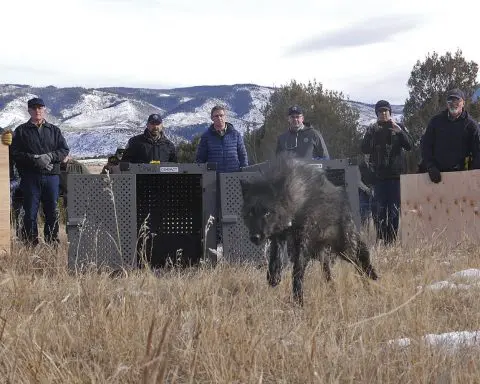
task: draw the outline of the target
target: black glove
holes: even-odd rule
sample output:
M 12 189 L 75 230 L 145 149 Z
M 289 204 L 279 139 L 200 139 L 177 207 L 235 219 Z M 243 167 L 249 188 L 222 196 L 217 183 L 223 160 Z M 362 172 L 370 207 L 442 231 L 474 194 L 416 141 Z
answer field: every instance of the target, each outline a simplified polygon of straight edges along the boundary
M 430 167 L 428 170 L 428 172 L 430 179 L 433 183 L 439 183 L 441 180 L 441 174 L 437 167 Z
M 45 153 L 47 154 L 35 155 L 34 158 L 35 162 L 37 166 L 41 169 L 46 169 L 46 168 L 51 162 L 53 158 L 53 155 L 50 153 Z

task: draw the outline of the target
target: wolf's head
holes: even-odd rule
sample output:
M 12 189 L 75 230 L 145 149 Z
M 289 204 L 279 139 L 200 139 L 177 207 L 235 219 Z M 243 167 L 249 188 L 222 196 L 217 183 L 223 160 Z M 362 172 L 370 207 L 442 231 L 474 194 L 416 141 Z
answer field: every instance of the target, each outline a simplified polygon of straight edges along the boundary
M 242 213 L 244 222 L 249 231 L 250 240 L 255 244 L 259 245 L 273 235 L 282 233 L 291 226 L 292 219 L 287 210 L 287 206 L 281 191 L 281 187 L 272 184 L 265 180 L 258 180 L 250 182 L 240 180 L 243 197 L 243 211 Z

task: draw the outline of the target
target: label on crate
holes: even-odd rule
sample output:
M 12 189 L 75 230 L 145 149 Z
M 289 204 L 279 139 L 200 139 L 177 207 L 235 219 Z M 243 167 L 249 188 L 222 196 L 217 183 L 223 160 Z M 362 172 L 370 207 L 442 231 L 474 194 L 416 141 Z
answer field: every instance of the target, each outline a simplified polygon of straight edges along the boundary
M 160 172 L 163 173 L 177 173 L 179 172 L 179 168 L 177 167 L 160 167 Z

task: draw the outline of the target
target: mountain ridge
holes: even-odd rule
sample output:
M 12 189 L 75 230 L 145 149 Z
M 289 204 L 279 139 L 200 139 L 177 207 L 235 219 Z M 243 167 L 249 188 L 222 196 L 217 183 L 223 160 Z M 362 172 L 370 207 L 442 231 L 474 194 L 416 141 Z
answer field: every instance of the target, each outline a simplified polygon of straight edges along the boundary
M 175 143 L 190 139 L 197 134 L 202 132 L 211 124 L 210 111 L 213 106 L 220 103 L 227 107 L 229 121 L 243 134 L 247 131 L 259 128 L 263 123 L 263 110 L 275 88 L 246 83 L 246 84 L 196 86 L 166 89 L 115 87 L 86 88 L 82 87 L 34 87 L 22 84 L 0 84 L 0 126 L 6 128 L 14 128 L 29 119 L 26 104 L 27 100 L 32 97 L 41 97 L 47 105 L 47 120 L 61 128 L 70 147 L 72 156 L 79 157 L 90 157 L 105 156 L 114 152 L 117 147 L 123 147 L 130 137 L 143 131 L 148 115 L 152 113 L 158 113 L 162 115 L 168 137 Z M 344 100 L 360 112 L 359 124 L 364 127 L 375 120 L 374 105 L 358 101 Z M 400 119 L 403 115 L 403 105 L 392 105 L 395 118 Z

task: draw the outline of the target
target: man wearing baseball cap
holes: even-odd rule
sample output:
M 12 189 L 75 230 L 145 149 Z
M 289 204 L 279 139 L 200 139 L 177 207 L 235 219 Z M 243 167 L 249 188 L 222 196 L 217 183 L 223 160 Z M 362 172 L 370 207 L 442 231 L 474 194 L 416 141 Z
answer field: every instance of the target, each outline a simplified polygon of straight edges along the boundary
M 427 171 L 432 182 L 437 183 L 441 182 L 441 172 L 449 172 L 480 168 L 480 137 L 478 124 L 472 118 L 465 109 L 466 95 L 461 89 L 455 88 L 448 91 L 446 95 L 446 109 L 432 117 L 421 140 L 422 161 Z
M 12 156 L 20 176 L 20 187 L 23 197 L 24 221 L 23 240 L 28 245 L 34 246 L 38 244 L 37 214 L 41 202 L 45 215 L 44 236 L 45 242 L 54 246 L 58 245 L 58 217 L 57 204 L 59 196 L 60 170 L 60 164 L 69 153 L 69 148 L 59 128 L 45 120 L 46 108 L 44 101 L 40 98 L 36 97 L 28 100 L 27 105 L 30 119 L 16 128 L 13 137 L 11 148 Z
M 155 113 L 149 116 L 147 120 L 147 124 L 146 128 L 142 134 L 130 138 L 123 154 L 121 162 L 138 163 L 149 163 L 153 161 L 166 162 L 177 162 L 177 156 L 176 149 L 173 143 L 165 137 L 162 118 L 159 114 Z
M 281 153 L 288 153 L 294 156 L 308 160 L 329 158 L 329 154 L 322 135 L 310 125 L 307 125 L 304 121 L 304 114 L 302 108 L 297 105 L 293 105 L 288 110 L 288 117 L 289 127 L 288 131 L 280 135 L 277 140 L 276 153 L 277 155 Z

